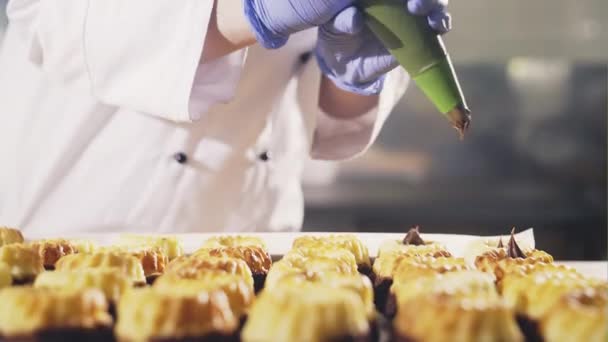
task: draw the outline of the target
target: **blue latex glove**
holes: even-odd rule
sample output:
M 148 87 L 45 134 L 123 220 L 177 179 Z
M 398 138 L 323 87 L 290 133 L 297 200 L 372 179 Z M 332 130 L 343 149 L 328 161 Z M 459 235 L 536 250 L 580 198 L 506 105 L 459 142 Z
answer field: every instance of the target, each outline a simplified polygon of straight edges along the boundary
M 275 49 L 284 45 L 287 41 L 290 34 L 327 23 L 339 12 L 354 3 L 355 0 L 244 0 L 244 5 L 245 13 L 253 29 L 257 39 L 260 44 L 265 47 Z
M 378 94 L 382 89 L 385 75 L 400 64 L 397 61 L 364 23 L 364 15 L 357 7 L 352 6 L 343 10 L 330 21 L 319 27 L 318 40 L 316 48 L 316 55 L 318 63 L 323 73 L 335 83 L 339 88 L 362 95 L 369 95 Z M 448 32 L 451 28 L 451 17 L 446 11 L 448 0 L 403 0 L 405 5 L 412 14 L 428 16 L 429 25 L 440 34 Z

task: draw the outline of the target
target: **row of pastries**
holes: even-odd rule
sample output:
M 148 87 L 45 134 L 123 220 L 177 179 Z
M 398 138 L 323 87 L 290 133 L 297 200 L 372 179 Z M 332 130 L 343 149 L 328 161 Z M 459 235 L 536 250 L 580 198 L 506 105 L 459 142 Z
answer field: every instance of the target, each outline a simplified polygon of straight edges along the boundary
M 390 339 L 396 342 L 415 341 L 608 341 L 608 282 L 584 277 L 571 268 L 556 265 L 548 253 L 518 244 L 512 231 L 510 239 L 481 241 L 463 258 L 454 257 L 442 244 L 424 240 L 416 226 L 403 239 L 384 241 L 373 261 L 364 243 L 352 235 L 304 236 L 295 239 L 289 252 L 273 263 L 264 242 L 257 237 L 235 236 L 217 236 L 204 241 L 198 250 L 185 256 L 177 237 L 124 235 L 111 246 L 97 246 L 91 241 L 65 239 L 26 241 L 17 229 L 0 227 L 0 341 L 220 341 L 271 342 L 380 341 L 380 330 L 390 330 Z
M 580 341 L 608 341 L 608 285 L 606 281 L 584 277 L 573 269 L 554 264 L 552 256 L 543 251 L 518 245 L 513 230 L 507 243 L 501 239 L 482 241 L 471 247 L 464 258 L 453 257 L 442 244 L 423 240 L 417 227 L 410 230 L 402 241 L 386 241 L 380 248 L 378 258 L 374 261 L 373 273 L 377 307 L 389 317 L 394 317 L 392 324 L 395 341 Z
M 177 237 L 154 237 L 126 235 L 111 246 L 96 246 L 90 241 L 60 239 L 25 242 L 19 230 L 0 227 L 0 341 L 238 341 L 242 324 L 258 290 L 262 288 L 272 262 L 264 244 L 260 239 L 248 237 L 214 237 L 206 241 L 192 254 L 185 256 Z

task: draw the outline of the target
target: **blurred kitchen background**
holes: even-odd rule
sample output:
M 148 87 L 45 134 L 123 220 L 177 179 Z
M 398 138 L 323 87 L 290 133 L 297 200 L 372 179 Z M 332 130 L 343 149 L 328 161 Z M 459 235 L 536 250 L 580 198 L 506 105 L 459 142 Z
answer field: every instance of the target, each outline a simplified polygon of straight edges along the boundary
M 518 230 L 534 226 L 538 246 L 549 251 L 559 259 L 607 259 L 607 192 L 608 36 L 608 0 L 516 0 L 506 1 L 468 0 L 450 2 L 455 30 L 445 38 L 474 116 L 472 130 L 463 142 L 458 141 L 456 133 L 413 85 L 385 126 L 376 144 L 365 156 L 343 163 L 311 162 L 305 187 L 306 207 L 305 227 L 310 230 L 405 232 L 411 225 L 420 224 L 423 232 L 475 234 L 506 234 L 514 225 Z M 3 13 L 0 17 L 0 37 L 6 23 Z M 4 7 L 6 0 L 0 0 L 0 7 Z

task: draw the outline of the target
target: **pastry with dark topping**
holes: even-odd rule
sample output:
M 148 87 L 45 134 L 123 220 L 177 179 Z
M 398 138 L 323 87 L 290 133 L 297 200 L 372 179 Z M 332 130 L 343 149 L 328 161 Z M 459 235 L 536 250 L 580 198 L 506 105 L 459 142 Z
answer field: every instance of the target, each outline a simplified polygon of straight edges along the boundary
M 18 284 L 29 284 L 34 281 L 37 275 L 44 271 L 42 260 L 38 253 L 28 245 L 20 243 L 13 243 L 0 247 L 0 262 L 6 265 L 10 270 L 13 283 Z
M 270 291 L 264 290 L 255 301 L 250 311 L 241 336 L 242 342 L 323 341 L 352 341 L 371 342 L 374 338 L 374 331 L 364 303 L 360 295 L 355 292 L 333 287 L 320 282 L 305 282 L 293 283 L 288 286 L 279 286 Z
M 22 243 L 24 242 L 24 238 L 22 234 L 18 229 L 0 226 L 0 246 L 1 246 L 13 243 Z
M 67 271 L 71 270 L 76 271 L 90 269 L 111 269 L 127 277 L 133 285 L 138 286 L 146 285 L 146 279 L 141 261 L 136 257 L 128 253 L 113 251 L 115 252 L 98 252 L 90 254 L 80 254 L 82 253 L 68 255 L 63 257 L 57 262 L 55 267 L 57 271 Z
M 366 275 L 371 275 L 371 261 L 367 247 L 363 243 L 363 242 L 354 235 L 348 234 L 341 234 L 339 235 L 332 235 L 320 237 L 310 236 L 303 236 L 295 239 L 292 245 L 292 249 L 295 250 L 303 248 L 306 249 L 319 249 L 328 247 L 334 249 L 342 249 L 348 251 L 354 256 L 359 272 Z
M 504 243 L 503 245 L 502 237 L 499 237 L 499 241 L 497 245 L 497 248 L 504 248 Z
M 381 257 L 385 254 L 396 254 L 423 255 L 446 256 L 451 256 L 444 246 L 433 241 L 425 241 L 420 234 L 420 226 L 416 226 L 409 229 L 404 238 L 399 240 L 387 240 L 381 243 L 378 250 L 378 257 Z M 440 253 L 443 255 L 436 255 Z
M 517 243 L 514 236 L 515 228 L 513 228 L 511 232 L 511 234 L 507 247 L 506 246 L 507 252 L 507 256 L 510 258 L 520 258 L 524 259 L 528 257 L 527 256 L 521 249 Z M 500 247 L 500 242 L 499 244 L 499 249 Z
M 381 312 L 385 311 L 384 307 L 388 299 L 389 289 L 393 282 L 393 278 L 395 270 L 401 261 L 412 258 L 422 256 L 434 257 L 438 258 L 445 257 L 451 257 L 451 253 L 442 245 L 436 242 L 430 241 L 424 241 L 420 235 L 419 226 L 410 229 L 404 238 L 400 240 L 397 239 L 384 241 L 380 246 L 378 252 L 378 257 L 375 259 L 372 270 L 372 275 L 375 291 L 375 299 L 377 307 Z
M 147 342 L 166 341 L 187 342 L 191 341 L 226 342 L 238 341 L 237 331 L 238 327 L 238 321 L 231 309 L 229 301 L 225 293 L 221 291 L 192 291 L 181 288 L 171 291 L 152 287 L 131 289 L 121 297 L 118 307 L 118 319 L 115 329 L 117 340 L 123 342 Z
M 113 341 L 113 337 L 111 325 L 113 320 L 108 312 L 108 305 L 102 292 L 95 289 L 76 290 L 70 289 L 52 289 L 25 287 L 11 287 L 0 290 L 0 341 L 38 341 L 42 342 L 69 341 Z
M 420 235 L 419 231 L 420 227 L 418 226 L 414 226 L 416 227 L 410 229 L 406 235 L 403 240 L 403 244 L 406 245 L 413 245 L 418 246 L 427 244 L 425 242 Z
M 198 249 L 191 257 L 198 258 L 220 257 L 235 258 L 245 261 L 250 269 L 253 277 L 256 293 L 262 289 L 267 275 L 272 263 L 271 257 L 265 249 L 257 246 L 239 246 L 235 247 L 205 248 Z
M 549 254 L 541 250 L 533 249 L 522 249 L 516 240 L 513 228 L 509 241 L 505 247 L 488 248 L 474 258 L 474 263 L 477 268 L 482 271 L 495 273 L 495 274 L 499 283 L 504 275 L 503 271 L 509 267 L 502 267 L 502 269 L 497 269 L 498 265 L 502 260 L 502 264 L 505 265 L 509 263 L 522 264 L 549 263 L 553 263 L 553 257 Z

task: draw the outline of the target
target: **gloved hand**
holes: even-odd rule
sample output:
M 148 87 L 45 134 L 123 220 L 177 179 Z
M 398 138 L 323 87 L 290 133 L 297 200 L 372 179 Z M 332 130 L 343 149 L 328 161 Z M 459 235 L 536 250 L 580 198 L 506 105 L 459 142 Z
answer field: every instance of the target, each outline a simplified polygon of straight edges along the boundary
M 315 51 L 318 63 L 323 73 L 335 83 L 339 88 L 362 95 L 370 95 L 377 94 L 382 90 L 385 74 L 399 65 L 397 61 L 364 23 L 364 14 L 353 5 L 343 10 L 330 21 L 319 27 L 317 47 Z M 448 0 L 403 0 L 405 5 L 412 14 L 428 16 L 428 24 L 440 34 L 448 32 L 451 28 L 451 17 L 446 11 Z
M 354 3 L 354 0 L 244 0 L 244 5 L 245 13 L 255 33 L 257 40 L 263 47 L 276 49 L 284 45 L 287 41 L 290 34 L 321 25 L 329 21 L 340 11 Z

